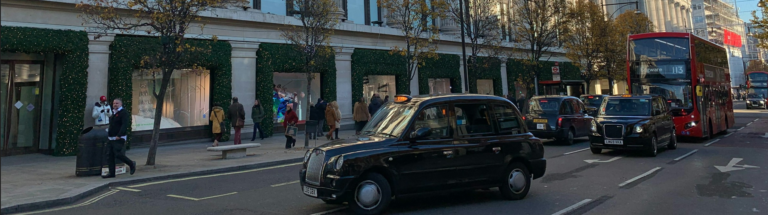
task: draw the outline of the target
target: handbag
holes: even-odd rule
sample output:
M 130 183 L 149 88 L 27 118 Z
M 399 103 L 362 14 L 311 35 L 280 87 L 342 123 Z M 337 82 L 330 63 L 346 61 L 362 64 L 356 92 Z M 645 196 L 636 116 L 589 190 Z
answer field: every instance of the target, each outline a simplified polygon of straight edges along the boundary
M 286 127 L 285 136 L 288 137 L 294 137 L 296 136 L 298 131 L 298 127 L 294 126 L 295 125 L 290 125 Z
M 215 114 L 217 118 L 217 120 L 221 120 L 220 125 L 220 129 L 221 133 L 227 133 L 226 125 L 225 121 L 220 118 L 221 117 L 217 115 L 219 114 Z
M 238 112 L 236 121 L 235 122 L 235 127 L 244 127 L 244 120 L 239 117 L 239 112 Z

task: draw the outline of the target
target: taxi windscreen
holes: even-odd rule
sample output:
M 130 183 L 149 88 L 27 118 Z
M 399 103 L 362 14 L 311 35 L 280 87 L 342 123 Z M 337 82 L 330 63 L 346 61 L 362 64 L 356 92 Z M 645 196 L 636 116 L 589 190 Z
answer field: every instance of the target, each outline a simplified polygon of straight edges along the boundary
M 651 103 L 650 99 L 628 98 L 606 98 L 607 100 L 600 109 L 600 115 L 605 116 L 650 116 L 651 110 Z
M 558 113 L 561 98 L 534 98 L 529 100 L 528 107 L 524 109 L 526 114 L 529 113 Z

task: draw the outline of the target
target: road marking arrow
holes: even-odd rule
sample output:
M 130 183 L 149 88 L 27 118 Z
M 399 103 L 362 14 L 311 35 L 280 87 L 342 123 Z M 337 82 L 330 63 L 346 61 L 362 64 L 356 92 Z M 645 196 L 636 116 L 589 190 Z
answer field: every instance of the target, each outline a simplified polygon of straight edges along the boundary
M 591 164 L 592 163 L 598 162 L 602 163 L 606 163 L 610 162 L 615 161 L 622 158 L 622 156 L 619 156 L 615 157 L 605 161 L 602 161 L 598 159 L 584 160 L 586 162 Z
M 718 170 L 722 172 L 726 172 L 738 170 L 742 170 L 748 168 L 759 168 L 758 166 L 746 165 L 747 164 L 741 165 L 737 165 L 739 162 L 743 160 L 743 158 L 734 158 L 725 166 L 715 166 Z

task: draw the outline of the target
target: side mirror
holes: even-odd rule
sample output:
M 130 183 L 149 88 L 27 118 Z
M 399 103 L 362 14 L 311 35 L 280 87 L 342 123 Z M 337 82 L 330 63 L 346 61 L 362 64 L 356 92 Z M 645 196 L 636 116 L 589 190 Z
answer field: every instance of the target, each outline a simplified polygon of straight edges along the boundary
M 431 128 L 425 127 L 421 127 L 423 128 L 420 128 L 410 134 L 410 139 L 413 140 L 418 140 L 423 139 L 429 136 L 431 136 Z

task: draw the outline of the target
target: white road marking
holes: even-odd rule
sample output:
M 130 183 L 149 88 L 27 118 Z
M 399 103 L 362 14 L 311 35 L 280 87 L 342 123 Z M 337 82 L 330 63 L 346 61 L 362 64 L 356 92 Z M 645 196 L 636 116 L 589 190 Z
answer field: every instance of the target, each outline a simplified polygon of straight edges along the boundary
M 751 124 L 755 121 L 748 123 L 747 122 L 746 126 L 752 125 Z
M 711 141 L 703 146 L 707 147 L 710 146 L 712 144 L 719 141 L 721 139 L 714 139 L 716 140 Z
M 735 133 L 732 132 L 728 134 L 723 137 L 726 137 L 730 136 Z
M 103 194 L 93 198 L 85 202 L 78 204 L 70 206 L 45 210 L 18 214 L 19 215 L 27 215 L 34 214 L 51 212 L 69 209 L 85 206 L 89 205 L 109 196 L 116 193 L 120 191 L 121 190 L 112 190 Z
M 589 148 L 586 148 L 578 150 L 565 153 L 562 155 L 567 155 L 577 153 L 583 151 L 591 149 Z
M 295 163 L 291 164 L 288 164 L 275 166 L 256 169 L 233 172 L 223 173 L 211 175 L 207 175 L 191 177 L 178 179 L 167 180 L 163 181 L 153 182 L 142 184 L 129 186 L 127 187 L 134 188 L 146 186 L 166 183 L 190 180 L 203 178 L 207 178 L 221 176 L 239 174 L 259 171 L 279 168 L 298 165 L 300 165 L 303 163 Z
M 674 161 L 678 161 L 684 158 L 697 152 L 699 150 L 697 149 L 696 149 L 692 151 L 679 157 L 675 159 L 674 160 Z
M 627 185 L 633 182 L 649 175 L 661 169 L 661 167 L 656 167 L 647 172 L 640 175 L 629 180 L 628 180 L 621 184 L 619 184 L 619 187 L 622 187 Z
M 758 166 L 746 165 L 747 164 L 739 165 L 738 164 L 739 162 L 743 160 L 743 158 L 732 158 L 732 160 L 725 166 L 715 166 L 719 171 L 723 172 L 727 172 L 737 170 L 742 170 L 748 168 L 759 168 Z
M 608 163 L 614 161 L 615 161 L 622 158 L 622 156 L 619 156 L 615 157 L 605 161 L 602 161 L 598 159 L 584 160 L 586 162 L 591 164 L 592 163 L 598 162 L 601 163 Z
M 299 183 L 299 180 L 295 180 L 297 181 L 294 181 L 283 183 L 272 185 L 270 186 L 272 187 L 276 187 L 286 185 L 292 184 Z
M 175 195 L 168 195 L 166 196 L 170 197 L 185 199 L 195 201 L 197 201 L 209 199 L 220 197 L 237 194 L 237 192 L 234 192 L 230 193 L 213 196 L 201 198 L 196 198 L 183 196 Z
M 140 190 L 127 188 L 121 187 L 117 187 L 116 189 L 127 191 L 138 192 L 142 191 Z
M 755 122 L 759 120 L 759 118 L 757 118 L 752 121 Z
M 739 131 L 743 129 L 744 129 L 744 127 L 740 127 L 740 128 L 736 130 Z
M 342 207 L 334 209 L 327 211 L 311 214 L 312 215 L 322 215 L 331 213 L 342 210 L 349 208 L 347 206 L 343 206 L 345 207 Z
M 565 214 L 578 208 L 592 201 L 592 199 L 585 199 L 577 203 L 559 211 L 551 215 L 560 215 Z

